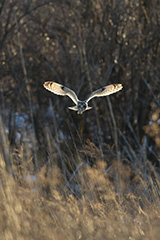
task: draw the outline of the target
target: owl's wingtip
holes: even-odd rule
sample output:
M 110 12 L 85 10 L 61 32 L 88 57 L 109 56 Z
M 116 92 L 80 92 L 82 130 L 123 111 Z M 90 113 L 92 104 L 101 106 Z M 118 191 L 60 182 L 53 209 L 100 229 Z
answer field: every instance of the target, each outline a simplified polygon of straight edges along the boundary
M 119 91 L 123 89 L 123 85 L 120 83 L 116 84 L 115 83 L 115 88 Z
M 45 88 L 49 85 L 50 81 L 45 81 L 43 84 L 44 89 Z

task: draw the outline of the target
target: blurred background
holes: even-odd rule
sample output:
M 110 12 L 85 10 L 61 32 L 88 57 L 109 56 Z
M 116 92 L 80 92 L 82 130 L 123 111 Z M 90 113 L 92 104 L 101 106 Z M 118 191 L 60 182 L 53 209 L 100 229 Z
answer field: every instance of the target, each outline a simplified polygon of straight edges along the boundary
M 102 217 L 96 205 L 95 210 L 99 212 L 99 221 L 112 210 L 116 217 L 122 202 L 126 201 L 124 218 L 123 227 L 128 219 L 138 216 L 131 231 L 123 228 L 120 235 L 119 230 L 105 228 L 109 239 L 117 239 L 116 236 L 125 239 L 137 233 L 137 238 L 154 228 L 148 228 L 152 222 L 148 221 L 142 231 L 136 232 L 136 228 L 143 219 L 139 220 L 139 212 L 143 218 L 148 218 L 144 205 L 159 201 L 160 123 L 160 6 L 159 1 L 137 0 L 132 1 L 124 0 L 105 1 L 95 0 L 90 1 L 74 0 L 14 0 L 10 1 L 2 0 L 0 4 L 0 125 L 1 180 L 3 188 L 8 185 L 8 198 L 13 197 L 14 201 L 8 203 L 15 213 L 10 216 L 10 225 L 19 213 L 13 208 L 15 201 L 19 201 L 20 210 L 26 207 L 23 205 L 24 199 L 17 200 L 20 193 L 19 185 L 31 194 L 36 184 L 37 193 L 30 199 L 43 199 L 43 204 L 52 199 L 59 194 L 56 200 L 64 203 L 61 197 L 69 198 L 74 196 L 67 209 L 79 204 L 80 199 L 86 199 L 85 205 L 89 201 L 87 224 L 93 217 L 89 210 L 93 202 L 100 203 L 104 213 Z M 67 108 L 74 103 L 67 97 L 57 96 L 43 88 L 43 83 L 49 80 L 54 81 L 73 89 L 77 94 L 80 100 L 84 100 L 92 91 L 109 84 L 116 83 L 123 83 L 123 90 L 108 97 L 93 99 L 89 104 L 94 108 L 80 116 Z M 68 232 L 69 239 L 80 239 L 85 236 L 89 239 L 104 239 L 103 224 L 96 221 L 100 230 L 99 237 L 95 235 L 95 227 L 79 230 Z M 43 233 L 35 231 L 32 235 L 31 230 L 33 224 L 39 227 L 43 224 L 28 216 L 32 225 L 23 225 L 22 239 L 28 236 L 37 236 L 43 239 Z M 1 229 L 8 240 L 20 236 L 19 229 L 17 225 L 7 230 Z M 64 239 L 61 230 L 63 221 L 59 220 L 60 224 L 55 227 L 61 235 L 56 235 L 55 239 Z M 155 228 L 150 239 L 156 239 L 159 230 L 154 223 Z M 42 219 L 47 216 L 53 218 L 51 212 L 43 212 Z M 48 239 L 53 238 L 51 229 L 47 228 Z M 41 203 L 34 214 L 41 214 L 41 207 Z M 122 223 L 121 218 L 112 225 L 121 227 L 115 224 Z M 159 215 L 157 211 L 152 217 L 156 220 Z M 15 195 L 9 192 L 15 188 Z M 104 221 L 108 225 L 109 222 L 106 217 Z M 149 214 L 154 212 L 152 206 Z M 114 195 L 112 200 L 107 196 Z M 66 216 L 67 222 L 70 210 Z M 75 224 L 74 218 L 70 223 Z M 99 179 L 100 174 L 104 179 Z M 124 194 L 129 197 L 124 199 Z M 61 219 L 58 214 L 56 219 Z M 33 201 L 29 206 L 33 207 Z M 68 231 L 66 226 L 62 227 Z M 111 202 L 111 206 L 106 205 Z

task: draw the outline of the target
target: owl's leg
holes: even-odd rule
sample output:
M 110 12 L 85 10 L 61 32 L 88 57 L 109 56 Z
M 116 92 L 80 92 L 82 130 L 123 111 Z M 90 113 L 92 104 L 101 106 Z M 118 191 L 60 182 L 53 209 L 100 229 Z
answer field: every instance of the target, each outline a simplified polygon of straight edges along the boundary
M 78 111 L 77 106 L 72 106 L 74 107 L 67 107 L 71 110 L 77 111 L 77 109 Z

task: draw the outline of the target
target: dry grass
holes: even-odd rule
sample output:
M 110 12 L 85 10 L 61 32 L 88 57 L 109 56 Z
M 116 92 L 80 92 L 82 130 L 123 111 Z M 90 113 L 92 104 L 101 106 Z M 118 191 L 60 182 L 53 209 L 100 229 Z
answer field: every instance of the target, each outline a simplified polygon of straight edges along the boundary
M 14 239 L 97 239 L 158 239 L 159 235 L 160 208 L 159 193 L 160 183 L 158 174 L 153 166 L 147 160 L 144 167 L 131 164 L 124 159 L 117 160 L 113 150 L 107 145 L 103 146 L 104 151 L 99 150 L 92 142 L 88 141 L 80 150 L 77 149 L 79 161 L 82 162 L 77 167 L 68 180 L 62 174 L 60 169 L 56 164 L 53 166 L 43 166 L 40 171 L 32 176 L 28 167 L 31 163 L 31 161 L 21 167 L 21 172 L 19 166 L 14 163 L 15 156 L 18 155 L 19 161 L 23 162 L 25 158 L 20 152 L 8 153 L 12 164 L 13 175 L 6 170 L 6 162 L 4 153 L 1 153 L 0 160 L 1 175 L 0 202 L 0 207 L 1 211 L 0 218 L 0 238 L 9 240 Z M 4 142 L 4 137 L 1 143 L 3 147 Z

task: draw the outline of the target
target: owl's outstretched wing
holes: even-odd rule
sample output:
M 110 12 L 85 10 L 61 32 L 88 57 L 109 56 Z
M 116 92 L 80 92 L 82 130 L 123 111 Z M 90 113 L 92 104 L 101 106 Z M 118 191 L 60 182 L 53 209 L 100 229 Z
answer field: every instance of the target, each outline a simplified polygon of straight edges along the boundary
M 86 100 L 86 102 L 89 102 L 92 98 L 96 97 L 100 97 L 109 95 L 115 93 L 119 91 L 123 88 L 122 84 L 113 84 L 106 86 L 99 89 L 91 93 L 90 95 Z
M 48 81 L 44 83 L 43 86 L 48 90 L 54 93 L 55 94 L 59 95 L 64 96 L 66 95 L 70 97 L 75 104 L 77 104 L 78 100 L 78 98 L 74 91 L 60 84 L 54 82 Z

